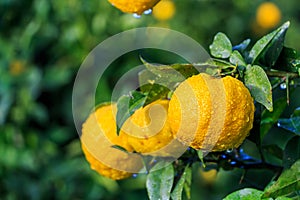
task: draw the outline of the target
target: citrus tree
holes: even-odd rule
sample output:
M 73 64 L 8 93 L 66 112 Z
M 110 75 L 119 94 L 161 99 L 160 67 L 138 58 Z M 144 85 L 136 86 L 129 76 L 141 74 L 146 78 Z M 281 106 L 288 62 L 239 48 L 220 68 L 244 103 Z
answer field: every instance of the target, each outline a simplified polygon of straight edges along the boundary
M 83 125 L 82 145 L 87 159 L 90 163 L 92 168 L 102 175 L 117 180 L 126 178 L 139 172 L 147 174 L 146 186 L 149 199 L 191 199 L 192 172 L 195 166 L 202 168 L 206 171 L 231 170 L 238 168 L 247 171 L 255 169 L 262 169 L 272 172 L 272 178 L 264 189 L 250 188 L 244 188 L 227 195 L 224 199 L 296 199 L 299 194 L 300 186 L 299 176 L 300 168 L 299 134 L 300 126 L 299 109 L 295 110 L 289 118 L 279 118 L 290 101 L 290 93 L 299 85 L 300 63 L 296 50 L 284 45 L 285 38 L 290 22 L 286 22 L 281 26 L 252 44 L 250 39 L 246 39 L 239 44 L 233 44 L 225 34 L 220 32 L 215 35 L 212 43 L 209 47 L 212 58 L 202 63 L 196 63 L 152 64 L 141 58 L 146 69 L 137 74 L 141 83 L 139 88 L 119 98 L 117 102 L 99 105 Z M 111 1 L 115 6 L 124 11 L 140 14 L 154 5 L 158 1 L 144 1 L 146 6 L 142 7 L 137 3 L 126 1 Z M 292 134 L 285 138 L 283 147 L 276 146 L 276 141 L 269 138 L 269 145 L 263 142 L 271 134 L 273 125 L 287 130 Z M 259 156 L 255 157 L 250 155 L 246 147 L 242 144 L 246 138 L 254 143 Z M 277 97 L 276 92 L 279 88 L 286 90 L 286 95 Z M 95 141 L 91 138 L 97 134 L 103 135 L 105 139 Z M 134 165 L 135 170 L 125 170 L 124 165 Z M 165 85 L 160 84 L 163 78 Z M 102 142 L 108 140 L 108 144 Z M 99 155 L 105 159 L 99 159 Z M 127 6 L 128 2 L 132 7 Z
M 162 198 L 179 198 L 181 193 L 183 199 L 221 199 L 233 192 L 245 188 L 249 189 L 235 195 L 236 198 L 256 190 L 253 199 L 258 199 L 264 191 L 271 187 L 270 192 L 282 199 L 287 197 L 297 199 L 298 184 L 297 164 L 293 165 L 299 158 L 299 127 L 298 123 L 299 85 L 297 62 L 298 53 L 286 46 L 299 50 L 300 46 L 297 42 L 299 38 L 298 0 L 281 1 L 277 0 L 267 1 L 233 1 L 165 0 L 158 2 L 149 14 L 150 10 L 145 10 L 147 14 L 125 14 L 118 10 L 116 1 L 111 0 L 114 7 L 107 1 L 91 0 L 50 1 L 44 0 L 14 1 L 1 0 L 0 5 L 1 17 L 0 32 L 0 199 L 148 199 L 146 186 L 150 194 L 167 194 Z M 123 72 L 143 63 L 149 69 L 143 72 L 142 82 L 152 83 L 157 76 L 167 74 L 159 71 L 179 71 L 183 78 L 165 78 L 172 87 L 165 88 L 158 84 L 146 85 L 114 102 L 111 115 L 109 104 L 101 104 L 98 113 L 104 121 L 106 133 L 103 141 L 108 141 L 106 146 L 98 146 L 91 152 L 90 145 L 82 146 L 74 125 L 71 96 L 75 77 L 84 57 L 99 43 L 113 35 L 132 28 L 149 26 L 166 27 L 185 33 L 200 42 L 208 50 L 216 32 L 222 32 L 229 36 L 233 48 L 226 53 L 231 55 L 226 58 L 215 57 L 211 62 L 191 64 L 156 51 L 152 54 L 142 54 L 142 60 L 134 52 L 117 60 L 101 80 L 101 89 L 95 98 L 97 103 L 109 101 L 114 83 Z M 253 103 L 256 107 L 252 124 L 250 115 L 246 113 L 242 124 L 251 124 L 252 128 L 247 136 L 245 132 L 235 131 L 247 137 L 240 146 L 223 151 L 207 152 L 196 148 L 189 148 L 190 138 L 185 142 L 173 133 L 176 127 L 166 122 L 164 129 L 159 129 L 170 114 L 169 103 L 176 89 L 183 81 L 195 75 L 211 82 L 224 89 L 222 78 L 239 80 L 250 93 L 253 100 L 255 96 L 245 84 L 248 64 L 261 66 L 265 72 L 272 87 L 272 98 L 273 112 L 269 112 L 257 99 Z M 263 56 L 251 64 L 248 54 L 258 39 L 277 27 L 282 21 L 292 21 L 286 36 L 282 38 L 284 45 L 274 65 L 265 64 L 270 57 Z M 156 128 L 147 135 L 160 135 L 150 140 L 153 144 L 137 135 L 140 129 L 155 120 Z M 95 117 L 88 117 L 83 128 L 83 137 L 97 132 Z M 106 159 L 110 166 L 99 163 L 94 151 L 102 152 L 107 149 L 114 150 Z M 170 141 L 177 142 L 178 148 L 171 148 L 154 155 L 153 150 L 147 145 L 160 149 Z M 122 167 L 111 155 L 120 155 L 121 162 L 143 158 L 140 162 L 130 162 Z M 245 61 L 245 65 L 230 61 L 236 53 L 236 49 Z M 128 110 L 128 100 L 135 102 L 137 106 L 126 115 L 126 109 L 121 109 L 122 105 Z M 222 119 L 211 113 L 211 121 L 217 124 Z M 237 101 L 233 98 L 235 108 L 244 108 Z M 237 90 L 233 84 L 231 91 L 234 97 Z M 210 89 L 210 95 L 217 96 L 217 91 Z M 238 45 L 245 38 L 251 38 L 250 44 L 246 41 Z M 226 109 L 214 108 L 226 115 Z M 216 87 L 212 84 L 206 84 L 206 88 Z M 118 107 L 118 124 L 115 119 Z M 163 63 L 158 66 L 151 63 Z M 99 171 L 100 175 L 90 168 Z M 182 106 L 177 110 L 185 110 Z M 134 0 L 130 3 L 143 1 Z M 132 119 L 132 125 L 127 119 Z M 144 105 L 139 107 L 138 102 Z

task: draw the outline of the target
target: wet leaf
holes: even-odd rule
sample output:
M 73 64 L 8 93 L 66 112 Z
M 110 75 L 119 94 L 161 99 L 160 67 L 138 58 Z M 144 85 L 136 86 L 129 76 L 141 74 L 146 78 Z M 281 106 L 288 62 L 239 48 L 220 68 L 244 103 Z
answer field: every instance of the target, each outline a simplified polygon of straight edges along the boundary
M 232 64 L 235 65 L 242 66 L 246 66 L 246 63 L 244 59 L 240 53 L 238 52 L 240 51 L 234 50 L 231 54 L 230 59 L 229 59 Z
M 278 29 L 278 31 L 266 49 L 266 51 L 264 51 L 262 57 L 261 56 L 261 61 L 264 65 L 269 66 L 274 66 L 283 48 L 285 37 L 287 31 L 289 26 L 289 22 L 286 23 Z
M 228 37 L 223 33 L 220 32 L 216 34 L 214 38 L 213 43 L 209 46 L 211 55 L 212 55 L 217 58 L 228 58 L 230 55 L 232 51 L 232 45 Z
M 297 162 L 293 164 L 291 168 L 284 171 L 280 176 L 276 182 L 265 190 L 263 196 L 265 198 L 270 197 L 274 198 L 292 193 L 296 191 L 300 190 L 300 160 L 297 161 Z
M 251 188 L 246 188 L 239 190 L 232 193 L 225 197 L 223 200 L 248 200 L 261 199 L 261 194 L 262 196 L 263 192 L 259 190 Z
M 291 138 L 286 145 L 284 150 L 283 159 L 283 164 L 284 168 L 290 168 L 295 161 L 299 159 L 300 159 L 300 137 L 298 136 L 294 136 L 296 137 Z
M 124 147 L 117 145 L 112 145 L 111 147 L 119 150 L 123 152 L 128 153 L 128 152 Z
M 236 50 L 240 52 L 243 52 L 249 45 L 251 41 L 250 39 L 247 39 L 245 40 L 241 43 L 232 47 L 233 52 L 235 50 Z
M 158 170 L 150 171 L 150 172 L 147 177 L 146 185 L 148 193 L 148 196 L 150 200 L 159 200 L 157 199 L 164 200 L 169 200 L 170 198 L 174 175 L 174 169 L 172 164 L 169 164 L 169 165 L 165 167 Z
M 192 170 L 187 170 L 186 172 L 186 176 L 185 180 L 184 189 L 187 199 L 190 200 L 191 198 L 191 192 L 192 176 Z
M 277 121 L 286 107 L 287 105 L 286 101 L 287 102 L 285 97 L 281 97 L 283 98 L 276 99 L 274 103 L 274 108 L 273 112 L 267 111 L 269 110 L 264 110 L 262 113 L 261 119 L 260 130 L 260 136 L 262 141 L 265 136 Z
M 203 167 L 205 168 L 206 167 L 205 164 L 204 159 L 204 155 L 202 150 L 198 150 L 197 152 L 198 158 L 199 158 L 201 162 Z
M 278 59 L 275 64 L 273 68 L 279 70 L 285 71 L 298 73 L 298 71 L 300 68 L 300 59 L 298 59 L 297 52 L 296 50 L 291 48 L 285 47 L 283 47 Z
M 248 65 L 246 69 L 244 78 L 245 84 L 250 91 L 252 96 L 254 97 L 254 100 L 260 103 L 266 107 L 269 111 L 273 111 L 272 94 L 272 87 L 268 78 L 265 72 L 261 67 L 256 65 L 252 66 Z
M 126 120 L 138 109 L 144 105 L 147 98 L 147 96 L 140 92 L 136 91 L 133 91 L 129 94 L 131 95 L 124 95 L 119 98 L 117 104 L 117 113 L 116 117 L 117 129 L 117 134 L 119 134 L 120 129 Z
M 224 70 L 233 68 L 234 66 L 228 62 L 221 60 L 213 59 L 215 60 L 208 60 L 207 62 L 203 63 L 187 64 L 183 64 L 179 63 L 171 65 L 162 65 L 149 63 L 142 58 L 141 59 L 142 61 L 146 68 L 146 69 L 139 73 L 139 83 L 143 92 L 149 92 L 149 84 L 157 84 L 167 88 L 172 91 L 177 87 L 179 83 L 194 75 L 201 73 L 207 73 L 211 75 L 215 75 Z
M 261 58 L 263 63 L 264 64 L 268 66 L 273 66 L 275 63 L 283 47 L 283 44 L 286 32 L 288 28 L 290 23 L 286 22 L 280 27 L 274 31 L 261 38 L 261 39 L 257 41 L 250 51 L 248 56 L 249 62 L 253 64 L 258 63 L 258 62 Z
M 148 77 L 152 78 L 150 80 L 153 84 L 154 82 L 167 88 L 171 90 L 173 90 L 177 84 L 183 81 L 187 78 L 191 76 L 199 73 L 199 71 L 191 64 L 180 64 L 166 65 L 162 65 L 152 64 L 147 62 L 143 59 L 141 58 L 142 61 L 145 66 L 154 76 L 149 74 L 146 74 L 146 72 L 142 72 L 145 74 L 141 74 L 139 78 L 140 84 L 142 85 L 150 81 L 148 80 L 150 79 L 145 79 Z
M 285 129 L 296 134 L 296 135 L 300 135 L 300 107 L 298 107 L 291 116 L 290 118 L 283 118 L 278 120 L 278 127 Z
M 180 179 L 176 185 L 174 189 L 171 194 L 171 199 L 176 200 L 181 200 L 182 198 L 182 192 L 185 185 L 188 185 L 186 186 L 190 187 L 189 183 L 191 182 L 191 175 L 190 177 L 191 172 L 191 168 L 188 166 L 186 166 L 184 171 L 181 176 Z M 190 193 L 189 195 L 186 196 L 190 196 Z M 188 199 L 190 199 L 189 197 Z

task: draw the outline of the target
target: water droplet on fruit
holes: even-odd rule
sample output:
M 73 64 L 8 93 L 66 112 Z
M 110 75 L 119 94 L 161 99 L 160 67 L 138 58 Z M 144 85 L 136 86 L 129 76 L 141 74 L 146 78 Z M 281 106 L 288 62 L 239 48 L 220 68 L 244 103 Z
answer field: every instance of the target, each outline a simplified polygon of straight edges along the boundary
M 231 153 L 233 150 L 233 148 L 229 149 L 226 150 L 227 153 Z
M 133 178 L 137 178 L 138 174 L 133 174 L 132 176 Z
M 138 19 L 141 18 L 141 15 L 140 15 L 136 13 L 135 14 L 134 12 L 133 17 Z
M 145 10 L 144 13 L 145 14 L 147 15 L 152 13 L 152 9 L 147 9 L 149 10 Z

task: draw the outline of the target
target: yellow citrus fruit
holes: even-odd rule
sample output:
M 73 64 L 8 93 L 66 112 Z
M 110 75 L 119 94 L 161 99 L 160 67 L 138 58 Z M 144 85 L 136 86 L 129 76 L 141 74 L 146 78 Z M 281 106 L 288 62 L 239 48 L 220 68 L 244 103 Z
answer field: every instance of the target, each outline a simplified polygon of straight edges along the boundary
M 135 172 L 142 168 L 142 163 L 137 159 L 127 153 L 111 146 L 117 145 L 122 147 L 128 151 L 132 151 L 132 149 L 121 136 L 118 136 L 116 130 L 116 123 L 115 119 L 116 109 L 116 104 L 103 105 L 90 115 L 86 121 L 83 125 L 81 138 L 82 148 L 84 153 L 87 160 L 90 164 L 91 168 L 96 171 L 100 174 L 115 180 L 125 179 L 133 174 L 129 172 L 135 171 Z
M 169 104 L 169 100 L 158 100 L 146 106 L 135 111 L 133 115 L 129 118 L 126 121 L 122 127 L 120 133 L 120 135 L 127 139 L 128 144 L 130 144 L 134 151 L 139 153 L 155 155 L 160 156 L 170 155 L 171 154 L 176 155 L 176 148 L 172 142 L 173 138 L 170 127 L 167 121 L 167 113 Z M 170 148 L 167 146 L 170 145 Z
M 161 0 L 108 0 L 112 5 L 124 12 L 131 13 L 141 14 L 145 11 L 152 8 Z
M 274 3 L 270 2 L 265 2 L 261 4 L 260 4 L 256 12 L 256 20 L 258 25 L 263 28 L 267 29 L 275 27 L 280 21 L 281 19 L 281 12 L 280 10 Z
M 173 1 L 169 0 L 161 0 L 153 9 L 153 16 L 157 19 L 162 21 L 167 20 L 173 17 L 176 9 L 174 4 Z
M 224 151 L 224 150 L 238 147 L 248 135 L 253 125 L 254 111 L 254 105 L 253 100 L 248 90 L 241 81 L 229 76 L 222 78 L 216 78 L 206 74 L 202 73 L 189 78 L 180 84 L 176 89 L 169 103 L 168 118 L 172 131 L 176 138 L 183 143 L 196 149 L 200 149 L 210 151 Z
M 90 164 L 91 168 L 92 169 L 96 171 L 103 176 L 107 177 L 114 180 L 119 180 L 127 178 L 131 176 L 132 174 L 125 171 L 117 170 L 106 165 L 102 163 L 91 154 L 84 145 L 82 145 L 82 149 L 85 155 L 86 159 Z

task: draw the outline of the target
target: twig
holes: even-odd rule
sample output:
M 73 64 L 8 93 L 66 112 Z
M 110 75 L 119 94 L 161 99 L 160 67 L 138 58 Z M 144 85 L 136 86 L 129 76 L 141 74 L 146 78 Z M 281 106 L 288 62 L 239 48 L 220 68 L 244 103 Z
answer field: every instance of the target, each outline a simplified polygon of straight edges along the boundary
M 285 77 L 289 76 L 288 77 L 293 79 L 294 78 L 299 78 L 299 74 L 297 73 L 292 72 L 276 71 L 266 71 L 266 74 L 271 77 Z

